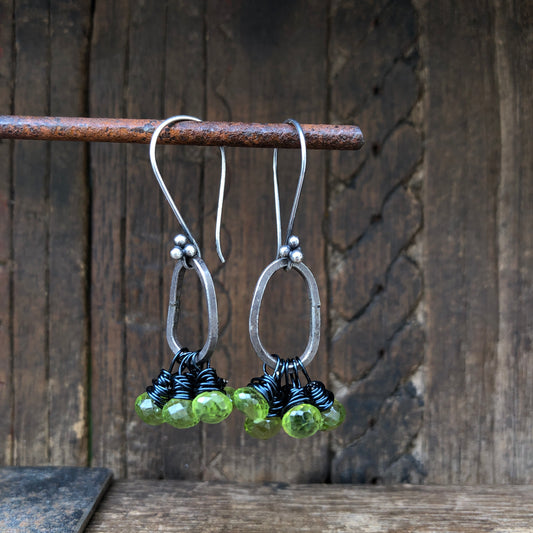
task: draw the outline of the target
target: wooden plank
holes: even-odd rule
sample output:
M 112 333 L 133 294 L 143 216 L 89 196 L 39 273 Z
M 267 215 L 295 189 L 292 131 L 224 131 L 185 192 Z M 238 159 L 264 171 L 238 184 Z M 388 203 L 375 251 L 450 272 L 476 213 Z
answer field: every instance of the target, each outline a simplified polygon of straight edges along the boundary
M 13 297 L 13 390 L 15 407 L 14 428 L 14 463 L 20 465 L 42 464 L 49 461 L 48 388 L 48 337 L 47 332 L 49 312 L 48 285 L 49 206 L 48 201 L 49 161 L 49 146 L 42 142 L 31 143 L 21 142 L 14 145 L 13 174 L 13 246 L 14 250 Z M 15 4 L 15 29 L 16 49 L 14 113 L 48 114 L 49 46 L 48 17 L 48 1 L 22 1 Z
M 2 530 L 16 533 L 44 531 L 62 533 L 78 533 L 84 530 L 98 503 L 110 484 L 112 475 L 109 470 L 100 468 L 96 469 L 69 467 L 15 467 L 0 469 L 0 526 Z
M 476 1 L 467 3 L 453 2 L 427 3 L 422 12 L 426 37 L 424 54 L 427 71 L 427 125 L 424 196 L 425 214 L 424 240 L 427 323 L 426 372 L 426 405 L 421 439 L 428 466 L 428 481 L 432 483 L 489 483 L 502 480 L 495 476 L 494 419 L 498 315 L 497 196 L 500 167 L 499 93 L 495 76 L 494 11 L 489 2 Z
M 367 532 L 444 532 L 449 533 L 512 532 L 523 533 L 530 530 L 533 511 L 533 488 L 529 486 L 485 487 L 400 486 L 382 487 L 335 485 L 242 484 L 236 485 L 210 482 L 198 483 L 171 481 L 119 481 L 112 486 L 86 529 L 87 533 L 122 532 L 175 531 L 178 523 L 181 531 L 254 531 L 259 533 L 277 531 L 328 532 L 356 531 Z
M 417 46 L 419 37 L 416 10 L 410 1 L 357 3 L 338 0 L 332 2 L 329 55 L 330 102 L 329 121 L 334 122 L 360 122 L 367 142 L 361 153 L 331 153 L 330 165 L 328 226 L 331 245 L 328 256 L 330 296 L 330 367 L 337 396 L 348 410 L 346 422 L 332 435 L 332 453 L 331 481 L 336 482 L 375 483 L 422 482 L 425 469 L 413 452 L 423 418 L 423 399 L 411 380 L 424 358 L 424 330 L 416 318 L 418 305 L 423 297 L 422 267 L 410 255 L 409 248 L 416 240 L 422 225 L 422 208 L 413 178 L 423 156 L 422 137 L 413 112 L 421 91 L 417 73 L 419 66 Z
M 90 150 L 90 169 L 92 185 L 91 243 L 91 401 L 90 405 L 91 427 L 92 465 L 110 467 L 117 477 L 124 476 L 126 470 L 125 443 L 125 429 L 126 411 L 132 407 L 125 393 L 124 266 L 126 147 L 94 144 Z M 125 0 L 120 2 L 95 2 L 90 58 L 89 115 L 119 117 L 125 114 L 124 104 L 129 20 L 129 2 Z
M 321 122 L 326 115 L 327 87 L 326 81 L 327 3 L 315 1 L 253 3 L 240 1 L 229 4 L 207 2 L 207 115 L 213 120 L 282 121 L 290 116 L 302 122 Z M 249 308 L 255 284 L 261 272 L 275 257 L 275 231 L 272 183 L 272 151 L 234 150 L 228 155 L 231 180 L 224 217 L 224 247 L 228 263 L 216 272 L 217 287 L 224 327 L 212 362 L 221 375 L 230 377 L 232 386 L 244 386 L 253 377 L 262 373 L 261 363 L 249 345 L 248 322 Z M 204 428 L 204 479 L 314 481 L 323 481 L 328 475 L 328 435 L 318 434 L 306 440 L 297 441 L 282 434 L 269 441 L 257 442 L 243 432 L 243 416 L 236 412 L 222 424 Z M 286 357 L 301 354 L 306 343 L 309 311 L 302 282 L 294 272 L 281 272 L 270 286 L 262 309 L 261 336 L 268 349 Z M 323 324 L 325 333 L 327 299 L 324 260 L 325 240 L 320 229 L 325 203 L 325 154 L 309 153 L 307 176 L 294 230 L 301 240 L 306 264 L 313 270 L 322 294 Z M 213 247 L 214 208 L 219 179 L 219 156 L 214 152 L 206 167 L 205 196 L 206 215 L 205 248 L 206 263 L 215 269 L 218 262 Z M 299 153 L 280 153 L 280 190 L 284 225 L 287 221 L 299 173 Z M 312 378 L 326 380 L 327 344 L 324 336 L 318 355 L 309 368 Z M 306 25 L 301 24 L 301 13 L 305 13 Z M 241 176 L 255 176 L 252 181 Z
M 128 145 L 126 152 L 127 171 L 125 193 L 124 289 L 125 293 L 125 351 L 126 355 L 125 382 L 125 393 L 127 398 L 126 421 L 126 475 L 137 478 L 160 477 L 162 468 L 161 441 L 161 428 L 154 428 L 142 422 L 133 409 L 135 399 L 158 374 L 161 368 L 169 364 L 161 358 L 163 324 L 161 314 L 161 263 L 163 259 L 161 245 L 161 213 L 164 201 L 150 167 L 147 146 Z M 131 1 L 130 8 L 126 116 L 160 116 L 162 108 L 163 88 L 160 81 L 164 75 L 165 53 L 165 10 L 158 9 L 146 11 L 145 1 Z
M 495 479 L 503 483 L 530 483 L 533 479 L 533 431 L 531 415 L 533 404 L 533 391 L 531 386 L 533 317 L 531 311 L 533 304 L 533 209 L 533 142 L 529 134 L 533 116 L 531 96 L 533 89 L 533 66 L 531 60 L 533 56 L 533 13 L 531 3 L 524 1 L 512 3 L 495 1 L 495 14 L 496 70 L 498 78 L 500 104 L 501 170 L 497 201 L 499 321 L 496 376 L 495 441 Z
M 164 87 L 164 116 L 187 114 L 208 120 L 205 111 L 205 1 L 192 2 L 181 0 L 168 4 L 166 14 L 166 37 Z M 158 159 L 161 163 L 165 178 L 184 218 L 195 237 L 200 239 L 202 250 L 212 247 L 212 242 L 202 242 L 203 206 L 202 194 L 203 190 L 204 158 L 207 154 L 217 156 L 218 148 L 176 147 L 160 148 Z M 162 428 L 162 445 L 159 451 L 163 462 L 164 476 L 170 478 L 197 480 L 201 478 L 202 464 L 201 425 L 185 430 L 180 430 L 167 426 Z M 181 229 L 169 206 L 158 191 L 158 198 L 162 212 L 162 226 L 160 256 L 162 262 L 161 325 L 161 343 L 164 363 L 168 366 L 171 354 L 167 344 L 163 325 L 166 321 L 170 285 L 174 262 L 169 255 L 174 235 L 180 233 Z M 182 301 L 179 334 L 186 346 L 195 349 L 205 343 L 203 335 L 202 294 L 196 276 L 191 272 L 186 275 Z M 218 292 L 218 302 L 220 307 L 221 299 Z M 157 189 L 154 180 L 151 185 Z M 210 262 L 210 267 L 217 263 Z
M 13 444 L 12 426 L 13 422 L 12 353 L 12 321 L 11 290 L 13 258 L 12 253 L 12 190 L 13 142 L 1 141 L 0 146 L 0 159 L 3 163 L 0 169 L 0 299 L 3 303 L 0 307 L 0 404 L 4 406 L 5 414 L 0 420 L 0 465 L 12 464 Z M 12 113 L 14 93 L 12 74 L 13 65 L 12 26 L 14 8 L 12 0 L 1 0 L 0 5 L 0 113 Z
M 88 322 L 86 297 L 88 245 L 88 194 L 86 148 L 82 143 L 52 143 L 50 147 L 50 172 L 49 195 L 50 208 L 49 275 L 49 342 L 50 346 L 48 398 L 50 413 L 50 459 L 53 464 L 70 465 L 85 465 L 88 461 Z M 90 1 L 72 3 L 66 0 L 54 0 L 50 7 L 51 45 L 50 62 L 51 76 L 50 111 L 52 115 L 82 115 L 86 113 L 85 102 L 88 37 L 91 13 Z

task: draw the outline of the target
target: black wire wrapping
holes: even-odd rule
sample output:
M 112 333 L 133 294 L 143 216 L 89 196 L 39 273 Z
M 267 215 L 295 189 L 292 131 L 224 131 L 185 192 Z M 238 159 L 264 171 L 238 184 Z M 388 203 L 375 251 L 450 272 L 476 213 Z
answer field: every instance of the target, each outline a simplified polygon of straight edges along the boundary
M 326 388 L 322 382 L 311 379 L 305 367 L 299 358 L 283 360 L 277 356 L 278 360 L 273 375 L 268 374 L 264 364 L 263 368 L 264 374 L 251 380 L 248 386 L 253 388 L 263 395 L 269 404 L 268 418 L 279 417 L 293 407 L 305 403 L 313 405 L 321 411 L 325 411 L 333 405 L 334 399 L 334 394 Z M 307 380 L 306 385 L 302 386 L 299 375 L 300 370 Z M 285 377 L 285 384 L 281 385 L 283 377 Z
M 225 386 L 227 382 L 223 379 L 218 376 L 214 368 L 210 367 L 208 363 L 206 368 L 200 371 L 196 376 L 196 381 L 194 390 L 195 392 L 195 396 L 204 392 L 215 391 L 219 391 L 223 392 Z
M 162 408 L 172 396 L 172 375 L 168 370 L 162 369 L 158 377 L 152 380 L 152 384 L 146 388 L 146 391 L 155 404 L 160 408 Z
M 281 386 L 281 377 L 280 368 L 283 364 L 281 359 L 278 356 L 278 363 L 272 375 L 268 374 L 266 364 L 263 365 L 264 374 L 259 377 L 253 377 L 248 386 L 253 388 L 265 397 L 269 405 L 268 418 L 278 417 L 282 415 L 285 403 L 285 394 Z
M 195 395 L 195 386 L 196 380 L 194 374 L 191 372 L 184 374 L 179 374 L 177 373 L 172 376 L 172 394 L 171 398 L 176 399 L 181 399 L 190 400 L 194 399 Z
M 182 348 L 174 357 L 168 370 L 162 369 L 158 377 L 152 380 L 152 384 L 146 388 L 146 391 L 156 405 L 161 409 L 171 398 L 191 400 L 203 392 L 214 391 L 219 391 L 223 392 L 227 382 L 218 376 L 214 368 L 210 366 L 209 362 L 205 363 L 196 363 L 195 360 L 199 352 L 191 352 L 186 348 Z M 178 363 L 178 372 L 172 373 L 173 368 Z
M 308 383 L 304 387 L 304 392 L 306 396 L 310 399 L 310 403 L 317 407 L 320 411 L 324 411 L 332 407 L 334 400 L 334 394 L 326 388 L 322 382 L 318 381 L 313 381 Z

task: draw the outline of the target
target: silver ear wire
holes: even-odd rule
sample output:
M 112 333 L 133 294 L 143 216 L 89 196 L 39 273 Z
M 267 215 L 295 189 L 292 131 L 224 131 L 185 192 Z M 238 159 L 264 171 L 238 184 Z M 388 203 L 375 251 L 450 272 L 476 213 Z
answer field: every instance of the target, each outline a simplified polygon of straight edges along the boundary
M 197 256 L 201 257 L 200 249 L 197 243 L 184 220 L 166 186 L 157 165 L 155 152 L 158 138 L 162 130 L 170 124 L 181 121 L 191 121 L 202 122 L 199 118 L 186 115 L 177 115 L 169 118 L 163 121 L 155 130 L 150 142 L 150 159 L 153 171 L 161 189 L 166 199 L 190 242 L 196 249 Z M 222 212 L 226 175 L 226 161 L 224 148 L 220 146 L 221 158 L 221 172 L 217 213 L 215 236 L 215 241 L 217 253 L 222 263 L 225 262 L 221 249 L 220 240 L 220 233 Z
M 214 284 L 210 273 L 201 257 L 200 249 L 179 211 L 165 184 L 157 165 L 155 153 L 158 137 L 163 129 L 174 122 L 185 121 L 190 121 L 202 122 L 198 118 L 186 115 L 177 115 L 164 120 L 155 130 L 150 143 L 150 160 L 154 174 L 165 197 L 186 235 L 177 235 L 174 239 L 175 246 L 171 251 L 171 257 L 177 261 L 175 266 L 171 284 L 167 321 L 166 335 L 168 344 L 173 353 L 178 353 L 185 348 L 176 335 L 176 331 L 179 320 L 180 308 L 180 296 L 186 269 L 194 270 L 199 278 L 206 299 L 208 320 L 207 339 L 194 358 L 196 364 L 209 359 L 217 343 L 218 337 L 218 311 Z M 221 249 L 220 242 L 221 221 L 226 175 L 226 161 L 224 148 L 220 146 L 221 158 L 221 172 L 215 235 L 215 241 L 217 252 L 221 261 L 225 262 Z
M 293 237 L 292 233 L 296 214 L 305 177 L 306 167 L 306 145 L 304 133 L 299 123 L 296 120 L 288 118 L 285 122 L 294 126 L 298 133 L 301 149 L 301 165 L 299 178 L 287 228 L 286 241 L 285 246 L 290 246 L 289 240 Z M 277 169 L 278 149 L 275 147 L 273 157 L 273 177 L 275 205 L 277 237 L 277 257 L 283 257 L 281 241 L 282 237 L 279 190 L 277 174 Z M 290 248 L 293 249 L 292 245 Z
M 305 177 L 306 165 L 306 146 L 304 133 L 299 123 L 293 119 L 289 119 L 284 122 L 294 125 L 298 133 L 301 147 L 301 162 L 300 173 L 287 229 L 285 244 L 281 246 L 281 223 L 279 189 L 277 175 L 277 163 L 278 149 L 274 148 L 273 163 L 273 177 L 276 221 L 277 243 L 277 255 L 275 260 L 266 267 L 260 276 L 255 288 L 250 310 L 249 321 L 249 331 L 251 343 L 259 358 L 273 369 L 277 368 L 279 358 L 268 352 L 261 341 L 259 333 L 259 316 L 266 287 L 269 281 L 278 270 L 293 268 L 305 281 L 310 304 L 309 335 L 307 346 L 299 359 L 302 364 L 308 364 L 315 356 L 319 346 L 320 336 L 320 301 L 317 283 L 310 269 L 302 262 L 303 258 L 298 237 L 292 234 L 296 214 Z

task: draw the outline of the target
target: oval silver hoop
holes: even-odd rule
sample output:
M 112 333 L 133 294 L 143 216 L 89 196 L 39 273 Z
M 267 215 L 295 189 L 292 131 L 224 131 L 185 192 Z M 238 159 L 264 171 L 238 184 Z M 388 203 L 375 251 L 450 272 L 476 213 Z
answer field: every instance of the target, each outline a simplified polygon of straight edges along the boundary
M 167 318 L 167 322 L 166 333 L 168 345 L 174 354 L 178 353 L 184 347 L 176 337 L 175 332 L 179 320 L 180 306 L 180 295 L 186 270 L 194 270 L 199 278 L 206 298 L 207 306 L 208 321 L 207 340 L 198 355 L 195 362 L 199 363 L 204 360 L 209 359 L 216 346 L 218 338 L 218 320 L 217 303 L 214 284 L 210 273 L 202 259 L 198 257 L 194 257 L 190 260 L 192 263 L 192 267 L 186 267 L 184 259 L 177 261 L 172 277 Z
M 274 261 L 267 266 L 259 278 L 255 289 L 252 301 L 249 319 L 249 325 L 250 339 L 254 349 L 261 360 L 267 364 L 270 368 L 275 369 L 278 359 L 268 352 L 262 344 L 259 334 L 259 318 L 261 306 L 265 290 L 269 280 L 278 270 L 286 268 L 288 261 L 285 257 Z M 292 268 L 305 280 L 311 308 L 310 319 L 310 327 L 308 343 L 303 353 L 299 358 L 304 365 L 308 364 L 314 357 L 318 349 L 320 338 L 320 301 L 318 287 L 315 279 L 310 269 L 304 263 L 293 263 Z

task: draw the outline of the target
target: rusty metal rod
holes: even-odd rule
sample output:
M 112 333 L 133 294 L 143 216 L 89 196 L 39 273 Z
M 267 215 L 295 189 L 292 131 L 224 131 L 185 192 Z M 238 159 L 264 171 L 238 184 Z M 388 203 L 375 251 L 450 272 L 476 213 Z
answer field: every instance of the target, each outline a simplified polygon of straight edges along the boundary
M 155 129 L 163 121 L 152 119 L 126 119 L 104 118 L 59 117 L 14 116 L 4 115 L 0 117 L 0 138 L 15 139 L 134 143 L 148 144 Z M 294 127 L 288 124 L 273 124 L 230 122 L 191 122 L 178 122 L 162 132 L 158 141 L 163 144 L 172 144 L 214 146 L 300 148 L 298 136 Z M 365 142 L 359 126 L 347 125 L 302 124 L 308 149 L 346 150 L 359 150 Z

